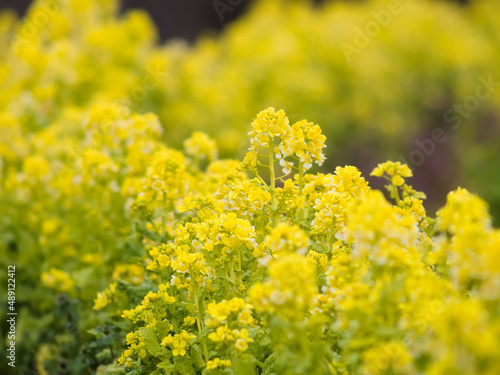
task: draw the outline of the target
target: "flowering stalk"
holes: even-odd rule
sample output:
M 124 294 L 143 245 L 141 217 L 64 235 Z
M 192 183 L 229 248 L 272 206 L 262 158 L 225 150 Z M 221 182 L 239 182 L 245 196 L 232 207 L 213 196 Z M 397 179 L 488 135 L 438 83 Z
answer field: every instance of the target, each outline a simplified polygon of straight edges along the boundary
M 412 173 L 405 164 L 389 162 L 379 165 L 372 174 L 388 179 L 387 188 L 398 205 L 389 203 L 381 192 L 373 190 L 355 167 L 337 167 L 333 173 L 306 174 L 313 162 L 320 165 L 323 160 L 324 137 L 318 125 L 302 120 L 290 127 L 284 112 L 268 109 L 259 114 L 252 125 L 252 147 L 241 164 L 234 161 L 216 161 L 208 165 L 205 172 L 186 170 L 182 157 L 173 155 L 154 161 L 141 198 L 155 217 L 164 212 L 153 185 L 180 199 L 167 212 L 176 212 L 175 223 L 166 216 L 166 242 L 148 252 L 153 257 L 146 269 L 156 272 L 149 281 L 159 285 L 159 293 L 149 292 L 135 309 L 124 311 L 122 316 L 134 323 L 135 331 L 127 335 L 127 348 L 117 362 L 130 368 L 135 365 L 138 375 L 155 374 L 158 357 L 164 358 L 170 372 L 198 374 L 239 372 L 231 366 L 244 362 L 267 373 L 313 373 L 320 363 L 338 373 L 414 373 L 414 362 L 419 365 L 420 351 L 414 352 L 414 345 L 430 352 L 439 347 L 452 356 L 466 354 L 482 358 L 467 347 L 449 345 L 448 326 L 455 325 L 459 342 L 468 342 L 471 334 L 456 323 L 464 314 L 480 328 L 488 347 L 500 347 L 488 322 L 498 317 L 485 308 L 497 294 L 499 232 L 493 229 L 484 202 L 462 189 L 449 195 L 447 206 L 439 212 L 435 224 L 427 216 L 421 200 L 426 197 L 404 182 Z M 395 338 L 390 340 L 377 328 L 378 320 L 394 331 L 394 337 L 413 337 L 419 341 L 406 343 Z M 269 169 L 268 186 L 242 171 L 257 172 L 257 164 Z M 295 169 L 298 175 L 277 186 L 276 160 L 287 176 Z M 438 358 L 424 367 L 424 373 L 442 373 L 442 362 Z M 113 301 L 108 292 L 102 292 L 95 304 L 98 310 Z M 53 273 L 45 276 L 45 283 L 53 284 L 70 276 Z M 258 151 L 268 148 L 269 164 L 258 163 Z M 497 373 L 497 351 L 491 351 L 490 373 Z M 161 354 L 153 344 L 157 339 L 170 348 Z M 420 333 L 423 327 L 433 332 L 432 338 Z M 458 361 L 445 368 L 453 373 Z M 425 307 L 437 304 L 438 310 L 430 311 Z M 436 225 L 437 238 L 429 225 Z M 423 316 L 430 316 L 419 328 Z
M 300 196 L 302 196 L 303 188 L 303 183 L 304 171 L 303 164 L 302 160 L 299 160 L 299 169 L 298 173 L 299 173 L 298 179 L 299 183 L 299 192 Z
M 166 220 L 167 204 L 167 197 L 166 192 L 163 192 L 163 196 L 162 205 L 164 211 L 161 215 L 161 226 L 162 224 L 161 232 L 161 236 L 163 240 L 165 235 L 166 229 Z
M 272 141 L 270 138 L 269 143 L 269 160 L 270 182 L 271 203 L 271 207 L 272 215 L 274 225 L 276 226 L 277 224 L 277 216 L 276 193 L 275 176 L 274 159 L 273 148 L 271 147 L 272 143 Z
M 202 318 L 200 312 L 199 303 L 196 284 L 193 283 L 193 297 L 195 304 L 196 321 L 198 330 L 200 333 L 203 329 L 203 323 Z M 205 340 L 202 336 L 201 338 L 201 343 L 203 348 L 205 360 L 205 363 L 207 363 L 209 359 L 207 346 Z
M 165 362 L 168 362 L 169 359 L 167 354 L 165 346 L 161 345 L 161 348 L 163 356 Z M 169 372 L 168 368 L 164 367 L 164 369 L 165 375 L 170 375 L 170 370 Z
M 232 287 L 233 297 L 236 297 L 237 293 L 236 288 L 236 281 L 234 269 L 234 261 L 232 258 L 230 261 L 230 278 L 232 283 Z
M 329 249 L 332 249 L 333 245 L 334 241 L 335 243 L 336 225 L 336 221 L 335 217 L 332 217 L 332 221 L 330 230 L 329 243 Z

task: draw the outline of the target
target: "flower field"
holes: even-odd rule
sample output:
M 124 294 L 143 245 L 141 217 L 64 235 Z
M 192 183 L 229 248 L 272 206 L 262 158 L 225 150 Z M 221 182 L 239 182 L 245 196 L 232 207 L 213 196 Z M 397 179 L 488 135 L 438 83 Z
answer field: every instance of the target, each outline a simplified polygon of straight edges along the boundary
M 500 34 L 495 16 L 500 8 L 495 1 L 477 1 L 467 10 L 444 2 L 404 1 L 399 12 L 387 13 L 387 1 L 355 4 L 333 2 L 314 7 L 306 1 L 257 1 L 246 15 L 217 36 L 203 36 L 193 47 L 176 40 L 158 45 L 155 28 L 147 15 L 139 10 L 120 14 L 118 1 L 36 0 L 22 21 L 9 12 L 0 13 L 0 258 L 2 266 L 2 311 L 1 374 L 187 375 L 192 374 L 500 374 L 500 230 L 493 224 L 500 216 L 499 128 L 500 96 L 497 88 Z M 412 177 L 424 178 L 435 152 L 444 164 L 453 160 L 466 187 L 451 186 L 440 209 L 427 209 L 426 196 L 439 196 L 434 190 L 422 192 L 412 186 Z M 393 14 L 365 47 L 351 27 L 381 20 L 379 14 Z M 440 128 L 447 140 L 419 150 Z M 468 98 L 476 92 L 478 106 L 468 111 Z M 367 179 L 382 181 L 383 189 L 372 188 Z M 417 164 L 417 149 L 427 161 Z M 360 160 L 360 166 L 344 165 L 350 160 Z

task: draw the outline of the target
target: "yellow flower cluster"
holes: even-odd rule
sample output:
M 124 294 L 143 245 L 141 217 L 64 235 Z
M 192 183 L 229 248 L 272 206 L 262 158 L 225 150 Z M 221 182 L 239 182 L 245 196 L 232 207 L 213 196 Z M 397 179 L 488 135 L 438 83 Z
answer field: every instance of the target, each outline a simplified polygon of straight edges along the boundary
M 291 126 L 291 136 L 285 140 L 282 148 L 284 155 L 296 155 L 303 164 L 305 170 L 311 169 L 313 160 L 315 160 L 320 167 L 325 159 L 322 149 L 326 147 L 324 143 L 326 139 L 319 126 L 305 120 L 302 120 Z
M 244 324 L 252 324 L 251 313 L 252 306 L 245 303 L 243 299 L 239 298 L 234 298 L 228 301 L 224 300 L 218 303 L 213 302 L 207 305 L 207 314 L 212 317 L 206 321 L 207 325 L 212 327 L 216 327 L 223 322 L 227 321 L 228 316 L 233 313 L 239 313 L 237 321 Z
M 285 254 L 288 252 L 297 252 L 303 255 L 305 254 L 309 245 L 309 239 L 306 233 L 296 225 L 291 226 L 285 223 L 279 223 L 276 227 L 271 230 L 270 234 L 266 236 L 265 243 L 268 245 L 271 252 L 271 256 L 274 258 L 279 254 Z
M 463 188 L 451 193 L 434 221 L 423 207 L 424 196 L 406 183 L 412 172 L 402 163 L 384 162 L 372 173 L 386 178 L 391 201 L 371 189 L 356 167 L 338 167 L 335 171 L 309 172 L 325 160 L 325 133 L 334 143 L 327 154 L 345 161 L 354 150 L 383 138 L 374 149 L 385 155 L 404 143 L 398 137 L 419 131 L 418 126 L 459 98 L 468 96 L 490 77 L 475 78 L 487 72 L 499 77 L 497 1 L 483 0 L 463 9 L 419 0 L 404 5 L 404 11 L 368 46 L 346 59 L 339 45 L 356 37 L 355 26 L 364 25 L 377 2 L 362 6 L 337 2 L 314 8 L 304 1 L 258 1 L 248 14 L 219 38 L 203 37 L 192 47 L 177 43 L 157 47 L 153 22 L 141 11 L 121 13 L 118 0 L 35 1 L 21 21 L 10 14 L 0 14 L 0 252 L 5 263 L 16 264 L 24 279 L 16 285 L 19 310 L 18 351 L 35 355 L 18 357 L 19 367 L 36 365 L 39 373 L 57 373 L 67 364 L 67 372 L 120 373 L 119 363 L 139 375 L 155 373 L 251 372 L 268 373 L 499 373 L 499 231 L 493 227 L 486 203 Z M 497 142 L 494 138 L 472 143 L 475 119 L 491 113 L 500 102 L 497 89 L 470 117 L 447 116 L 457 127 L 467 123 L 456 134 L 467 157 L 458 158 L 466 174 L 481 175 L 476 189 L 498 207 Z M 250 150 L 242 161 L 216 158 L 233 157 L 247 145 L 248 119 L 257 114 L 250 128 Z M 292 109 L 323 126 L 268 107 L 268 103 Z M 426 33 L 414 33 L 425 24 Z M 408 79 L 408 66 L 416 73 Z
M 319 360 L 325 368 L 317 373 L 437 373 L 457 372 L 466 356 L 469 373 L 500 370 L 494 359 L 498 354 L 500 317 L 495 307 L 500 301 L 498 257 L 499 231 L 493 228 L 484 201 L 463 189 L 450 192 L 446 206 L 439 211 L 435 220 L 427 216 L 422 200 L 425 196 L 405 183 L 412 173 L 406 165 L 393 162 L 379 164 L 372 174 L 386 178 L 392 204 L 379 191 L 373 190 L 354 166 L 338 167 L 333 174 L 308 174 L 303 167 L 283 182 L 272 173 L 274 160 L 261 162 L 271 173 L 261 176 L 261 168 L 250 168 L 248 155 L 244 164 L 212 160 L 204 169 L 188 167 L 189 161 L 173 153 L 189 190 L 187 196 L 174 198 L 175 204 L 150 206 L 153 223 L 163 216 L 168 232 L 157 226 L 142 234 L 149 253 L 143 264 L 147 268 L 143 281 L 156 286 L 158 292 L 149 291 L 140 305 L 122 314 L 133 323 L 133 335 L 144 344 L 129 343 L 119 362 L 142 373 L 165 369 L 188 369 L 193 373 L 222 370 L 237 371 L 237 366 L 273 373 L 316 373 Z M 258 115 L 252 126 L 253 145 L 259 149 L 273 140 L 272 158 L 284 157 L 277 154 L 287 137 L 291 137 L 285 112 L 268 109 Z M 246 196 L 256 191 L 266 192 L 266 199 L 253 205 Z M 283 196 L 294 208 L 278 203 Z M 232 166 L 222 171 L 220 165 Z M 464 328 L 450 330 L 454 325 Z
M 222 360 L 219 358 L 215 358 L 214 360 L 210 360 L 207 364 L 207 370 L 214 370 L 220 368 L 227 368 L 231 367 L 232 364 L 230 360 Z
M 256 310 L 285 317 L 287 319 L 304 319 L 306 315 L 303 314 L 311 307 L 313 299 L 317 290 L 315 279 L 315 270 L 304 255 L 296 254 L 291 254 L 283 257 L 277 262 L 271 263 L 269 267 L 269 282 L 262 284 L 255 284 L 249 293 L 249 299 L 254 305 Z
M 258 114 L 252 123 L 252 130 L 248 133 L 251 137 L 251 145 L 249 153 L 245 159 L 244 164 L 248 169 L 253 170 L 258 162 L 257 158 L 260 148 L 268 148 L 268 155 L 264 156 L 270 158 L 269 166 L 272 171 L 274 169 L 273 156 L 279 161 L 285 176 L 291 174 L 294 166 L 294 162 L 286 159 L 288 157 L 294 157 L 299 163 L 299 169 L 306 171 L 312 167 L 313 159 L 320 167 L 325 159 L 323 152 L 325 146 L 324 142 L 326 138 L 322 133 L 319 126 L 304 120 L 299 121 L 290 127 L 288 118 L 283 110 L 276 111 L 271 107 Z
M 252 123 L 252 130 L 248 133 L 251 137 L 251 152 L 258 153 L 260 147 L 270 148 L 275 153 L 279 154 L 281 150 L 279 147 L 275 147 L 274 138 L 278 138 L 281 142 L 290 137 L 290 127 L 288 118 L 283 110 L 275 111 L 275 109 L 270 107 L 258 114 Z
M 163 338 L 160 345 L 170 347 L 172 352 L 172 356 L 183 356 L 186 354 L 186 350 L 187 344 L 193 340 L 196 336 L 187 332 L 187 331 L 183 330 L 180 334 L 170 335 Z
M 245 351 L 248 347 L 248 343 L 254 341 L 249 336 L 247 329 L 244 328 L 240 330 L 236 329 L 231 330 L 225 326 L 218 326 L 215 332 L 209 334 L 208 337 L 210 340 L 216 343 L 224 342 L 233 343 L 234 341 L 234 348 L 241 352 Z
M 123 313 L 123 317 L 133 322 L 143 321 L 147 322 L 147 326 L 154 326 L 158 319 L 163 319 L 168 316 L 166 306 L 172 304 L 176 301 L 175 297 L 168 295 L 168 286 L 161 284 L 157 293 L 150 291 L 144 298 L 141 304 L 134 309 L 130 310 L 125 310 Z

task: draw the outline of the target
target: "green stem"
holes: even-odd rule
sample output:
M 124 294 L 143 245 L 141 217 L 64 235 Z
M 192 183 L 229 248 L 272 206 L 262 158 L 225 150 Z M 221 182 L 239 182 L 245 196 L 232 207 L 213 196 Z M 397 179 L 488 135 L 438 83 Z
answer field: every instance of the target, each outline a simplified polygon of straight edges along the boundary
M 178 324 L 176 318 L 172 317 L 172 321 L 174 329 L 174 331 L 177 335 L 179 332 Z
M 394 197 L 396 201 L 396 204 L 399 206 L 401 200 L 400 200 L 398 187 L 397 186 L 393 184 L 392 186 L 393 186 Z
M 166 229 L 165 230 L 166 224 L 165 211 L 164 213 L 163 211 L 161 220 L 162 222 L 161 235 L 162 241 L 164 240 L 164 236 Z M 164 212 L 165 210 L 166 212 L 167 208 L 166 202 L 167 204 L 166 194 L 167 193 L 163 192 L 163 201 L 162 203 L 163 207 Z
M 299 182 L 299 195 L 302 196 L 303 192 L 304 178 L 304 174 L 303 163 L 299 158 L 299 174 L 298 178 Z M 305 220 L 307 216 L 306 210 L 305 206 L 300 209 L 299 218 L 300 216 L 302 220 Z M 304 205 L 306 204 L 305 202 Z
M 193 284 L 193 297 L 195 304 L 195 308 L 197 327 L 200 334 L 201 336 L 201 332 L 203 328 L 203 323 L 202 318 L 200 312 L 198 295 L 197 290 L 197 286 Z M 204 338 L 201 338 L 200 340 L 202 344 L 203 349 L 205 358 L 205 363 L 207 363 L 209 359 L 207 346 L 206 345 Z
M 299 178 L 298 176 L 299 182 L 299 192 L 300 196 L 302 196 L 303 186 L 303 173 L 304 175 L 303 168 L 303 162 L 301 161 L 299 161 Z
M 237 250 L 238 270 L 237 268 L 238 280 L 239 280 L 241 285 L 243 285 L 242 274 L 242 257 L 240 247 L 238 247 Z
M 165 362 L 168 362 L 168 359 L 166 351 L 165 346 L 162 346 L 161 348 L 162 350 L 163 358 Z M 170 375 L 170 371 L 166 368 L 164 368 L 165 375 Z
M 148 221 L 152 226 L 155 231 L 155 232 L 160 233 L 160 232 L 157 227 L 155 223 L 150 219 L 148 219 Z
M 233 297 L 236 297 L 237 292 L 236 291 L 236 282 L 234 268 L 234 263 L 233 259 L 231 259 L 230 264 L 230 276 L 232 283 L 233 293 Z
M 268 185 L 262 177 L 256 172 L 254 172 L 254 175 L 262 182 L 263 186 L 268 187 Z
M 330 229 L 331 231 L 329 239 L 329 251 L 331 251 L 333 244 L 335 240 L 335 232 L 336 220 L 333 216 L 332 221 L 331 227 Z
M 275 188 L 276 190 L 275 179 L 274 156 L 273 151 L 274 153 L 273 147 L 273 143 L 271 139 L 269 142 L 269 167 L 270 173 L 271 205 L 273 222 L 275 227 L 277 223 L 276 211 L 277 209 L 276 203 Z
M 136 370 L 138 374 L 139 372 L 139 370 L 141 366 L 141 358 L 142 357 L 138 356 L 138 360 L 136 364 L 135 363 L 134 367 Z

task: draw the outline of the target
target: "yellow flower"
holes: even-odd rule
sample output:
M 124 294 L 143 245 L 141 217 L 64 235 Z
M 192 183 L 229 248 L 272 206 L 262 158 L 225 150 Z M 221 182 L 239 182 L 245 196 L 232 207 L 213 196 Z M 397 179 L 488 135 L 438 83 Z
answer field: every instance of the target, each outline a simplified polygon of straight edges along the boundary
M 196 318 L 191 316 L 188 316 L 184 318 L 184 324 L 188 326 L 194 325 L 196 321 Z
M 438 211 L 437 215 L 439 228 L 442 230 L 447 230 L 454 234 L 460 233 L 468 227 L 475 226 L 479 228 L 487 228 L 492 224 L 488 213 L 487 204 L 478 197 L 473 194 L 470 194 L 466 189 L 460 188 L 455 191 L 448 193 L 447 202 L 445 207 Z
M 211 341 L 218 342 L 223 342 L 226 337 L 226 328 L 222 326 L 218 326 L 220 327 L 217 327 L 216 331 L 209 334 L 208 337 Z
M 161 342 L 161 345 L 164 346 L 173 346 L 174 342 L 173 338 L 170 334 L 169 336 L 164 337 Z
M 238 318 L 238 322 L 243 325 L 253 325 L 254 323 L 254 319 L 250 310 L 243 310 L 239 313 Z
M 401 164 L 400 162 L 395 162 L 389 161 L 384 163 L 379 164 L 371 173 L 372 176 L 382 177 L 385 173 L 391 178 L 395 176 L 406 177 L 404 178 L 412 177 L 412 172 L 410 168 L 405 164 Z
M 172 344 L 173 348 L 172 351 L 173 356 L 183 356 L 187 353 L 186 352 L 185 348 L 187 344 L 185 340 L 180 339 L 176 338 L 177 339 L 174 339 Z
M 321 166 L 326 158 L 323 153 L 323 148 L 326 148 L 325 143 L 326 137 L 323 135 L 319 126 L 305 120 L 301 120 L 291 126 L 291 136 L 285 139 L 280 148 L 285 156 L 295 155 L 303 164 L 304 171 L 306 171 L 312 167 L 312 161 L 314 160 L 317 164 Z
M 241 352 L 245 351 L 248 347 L 248 345 L 246 341 L 240 338 L 239 337 L 236 341 L 235 346 L 236 349 Z
M 214 358 L 213 360 L 209 360 L 207 363 L 207 370 L 214 370 L 218 368 L 227 368 L 231 367 L 232 364 L 230 360 L 223 360 L 219 358 Z
M 116 288 L 116 283 L 112 283 L 106 290 L 97 294 L 97 299 L 95 299 L 93 309 L 96 310 L 102 310 L 103 308 L 109 304 L 110 300 L 114 300 L 114 295 Z
M 307 248 L 309 244 L 309 238 L 303 230 L 296 225 L 291 226 L 291 225 L 284 223 L 279 223 L 265 239 L 265 240 L 273 254 L 273 255 L 293 252 L 297 252 L 304 255 L 307 251 Z
M 270 107 L 265 110 L 261 111 L 252 122 L 252 130 L 248 133 L 251 137 L 251 152 L 258 153 L 259 147 L 269 147 L 270 139 L 275 138 L 286 139 L 290 133 L 290 127 L 288 118 L 283 110 L 280 110 L 276 112 L 274 108 Z
M 180 340 L 189 341 L 195 338 L 196 337 L 195 335 L 188 332 L 184 330 L 179 334 L 179 336 Z
M 249 299 L 257 311 L 273 313 L 280 315 L 289 320 L 300 320 L 304 318 L 304 310 L 307 310 L 310 306 L 317 290 L 315 272 L 314 267 L 308 262 L 306 257 L 294 253 L 285 255 L 277 260 L 270 263 L 269 268 L 269 272 L 270 280 L 263 284 L 256 283 L 249 292 Z

